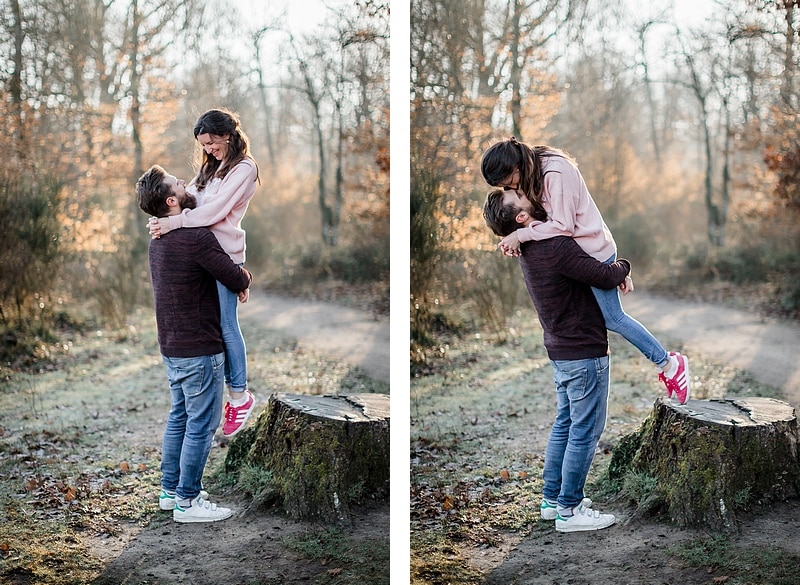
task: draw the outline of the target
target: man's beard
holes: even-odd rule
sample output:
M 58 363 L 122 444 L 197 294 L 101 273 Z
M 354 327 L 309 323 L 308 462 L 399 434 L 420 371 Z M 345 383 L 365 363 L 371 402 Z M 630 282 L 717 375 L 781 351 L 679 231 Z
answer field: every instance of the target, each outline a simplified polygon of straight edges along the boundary
M 188 193 L 186 193 L 184 198 L 181 202 L 181 209 L 195 209 L 197 205 L 197 200 L 195 196 Z

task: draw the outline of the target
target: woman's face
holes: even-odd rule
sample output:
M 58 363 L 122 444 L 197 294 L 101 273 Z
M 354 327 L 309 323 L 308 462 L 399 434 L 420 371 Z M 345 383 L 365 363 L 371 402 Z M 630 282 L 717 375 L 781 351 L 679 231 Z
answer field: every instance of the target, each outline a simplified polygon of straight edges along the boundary
M 518 169 L 516 169 L 507 177 L 499 182 L 497 186 L 502 188 L 505 190 L 515 190 L 519 189 L 520 183 L 520 174 Z
M 227 155 L 229 135 L 221 136 L 206 133 L 197 135 L 198 141 L 208 155 L 212 156 L 218 160 L 224 161 Z

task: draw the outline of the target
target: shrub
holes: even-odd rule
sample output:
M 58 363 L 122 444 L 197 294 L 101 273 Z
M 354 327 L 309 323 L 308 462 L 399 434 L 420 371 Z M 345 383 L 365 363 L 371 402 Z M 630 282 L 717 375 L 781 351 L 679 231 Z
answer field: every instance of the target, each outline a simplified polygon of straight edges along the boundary
M 10 303 L 14 309 L 18 328 L 22 328 L 41 315 L 43 301 L 50 293 L 61 257 L 59 216 L 62 187 L 60 180 L 40 172 L 20 172 L 4 167 L 0 174 L 0 231 L 3 235 L 3 245 L 0 249 L 0 319 L 7 324 L 11 316 L 6 313 Z

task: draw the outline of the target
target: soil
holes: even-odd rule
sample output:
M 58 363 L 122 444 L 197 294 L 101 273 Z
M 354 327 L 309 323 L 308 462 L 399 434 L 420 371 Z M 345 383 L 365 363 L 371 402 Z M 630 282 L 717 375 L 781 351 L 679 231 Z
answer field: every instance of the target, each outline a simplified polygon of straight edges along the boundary
M 158 513 L 144 529 L 134 523 L 120 525 L 114 534 L 95 538 L 92 553 L 108 563 L 97 584 L 180 584 L 207 585 L 223 583 L 258 584 L 336 582 L 330 567 L 317 560 L 307 560 L 285 548 L 283 538 L 319 527 L 292 521 L 281 515 L 247 508 L 247 502 L 221 494 L 239 513 L 230 519 L 215 525 L 178 525 L 165 513 Z M 618 524 L 608 530 L 586 534 L 557 534 L 548 523 L 537 523 L 528 535 L 507 532 L 499 542 L 460 551 L 486 576 L 486 584 L 664 584 L 687 585 L 725 581 L 725 573 L 691 569 L 666 550 L 707 534 L 631 517 L 610 503 L 601 509 L 618 514 Z M 701 353 L 718 361 L 746 369 L 753 377 L 780 389 L 785 400 L 800 409 L 800 365 L 796 359 L 800 341 L 800 325 L 700 303 L 662 299 L 638 291 L 624 298 L 625 308 L 644 323 L 663 341 L 675 341 L 686 354 Z M 389 320 L 327 303 L 301 301 L 255 294 L 241 312 L 242 323 L 258 322 L 260 326 L 279 329 L 297 338 L 297 344 L 331 356 L 335 360 L 359 366 L 371 375 L 389 383 Z M 800 501 L 791 501 L 772 507 L 769 514 L 754 514 L 743 522 L 733 540 L 739 546 L 780 545 L 785 551 L 800 555 Z M 136 414 L 137 424 L 108 424 L 108 443 L 122 442 L 132 451 L 151 448 L 161 432 L 167 405 L 148 396 L 145 407 L 133 403 L 144 398 L 127 397 L 123 408 Z M 380 539 L 389 533 L 389 504 L 359 512 L 345 532 L 352 539 Z M 539 408 L 525 411 L 526 431 L 506 440 L 538 453 L 543 447 L 553 412 Z M 407 570 L 392 564 L 392 584 L 408 584 Z M 643 409 L 621 413 L 641 418 L 648 401 L 639 397 Z M 407 386 L 401 385 L 393 392 L 407 400 Z M 408 461 L 395 461 L 395 469 L 407 469 Z M 152 370 L 162 377 L 162 369 L 156 362 Z M 214 449 L 215 457 L 224 456 L 224 449 Z M 502 418 L 523 416 L 516 411 Z M 100 409 L 99 422 L 107 415 Z
M 595 508 L 617 515 L 617 524 L 608 529 L 591 533 L 559 534 L 549 522 L 537 521 L 526 531 L 506 531 L 490 545 L 483 544 L 459 546 L 459 557 L 486 577 L 483 583 L 497 585 L 545 585 L 560 584 L 593 585 L 623 584 L 628 585 L 742 583 L 723 567 L 696 569 L 670 552 L 687 546 L 693 539 L 708 538 L 714 535 L 702 530 L 685 529 L 636 517 L 619 502 L 600 502 Z M 696 355 L 698 362 L 712 361 L 725 367 L 745 370 L 754 380 L 777 388 L 782 399 L 800 410 L 800 364 L 797 359 L 800 342 L 800 325 L 795 322 L 778 320 L 744 311 L 698 302 L 661 298 L 638 291 L 622 299 L 626 310 L 647 326 L 665 345 L 669 344 L 688 356 Z M 742 521 L 730 542 L 745 550 L 758 546 L 778 546 L 789 554 L 800 555 L 800 499 L 772 505 L 768 510 L 756 509 Z M 502 438 L 520 452 L 543 453 L 554 410 L 533 395 L 522 415 L 517 404 L 514 416 L 525 416 L 525 422 L 512 433 L 504 426 Z M 607 456 L 609 442 L 618 438 L 621 421 L 627 418 L 641 421 L 649 411 L 648 398 L 631 392 L 624 383 L 617 385 L 605 436 L 601 440 L 601 448 L 606 444 L 606 454 L 600 454 L 595 463 Z M 467 408 L 454 409 L 451 422 L 456 425 L 460 416 L 479 428 L 482 417 Z M 506 379 L 506 387 L 487 384 L 488 375 L 482 374 L 475 379 L 486 385 L 486 393 L 516 392 L 512 378 Z M 437 390 L 437 394 L 458 393 L 458 387 L 442 383 L 444 390 Z M 434 402 L 439 420 L 448 416 L 440 402 Z M 428 424 L 427 414 L 423 412 L 418 420 Z M 706 372 L 701 371 L 691 373 L 702 380 Z M 762 583 L 783 583 L 787 581 L 770 579 Z M 700 394 L 709 390 L 701 384 Z M 508 404 L 502 412 L 515 408 Z M 497 364 L 500 373 L 505 365 Z
M 288 550 L 281 540 L 321 527 L 293 521 L 282 515 L 248 508 L 248 502 L 237 498 L 235 494 L 212 494 L 212 499 L 240 511 L 231 518 L 217 524 L 180 524 L 173 522 L 169 513 L 160 511 L 144 530 L 135 524 L 121 525 L 116 535 L 96 538 L 92 553 L 108 563 L 103 574 L 95 583 L 113 585 L 175 584 L 212 585 L 227 583 L 262 585 L 325 582 L 335 583 L 336 570 L 318 560 L 306 560 Z M 257 321 L 259 327 L 281 330 L 297 340 L 297 352 L 304 345 L 318 353 L 360 367 L 370 376 L 388 383 L 389 346 L 388 319 L 328 303 L 300 301 L 253 292 L 249 302 L 239 308 L 243 330 Z M 389 532 L 389 505 L 385 503 L 358 511 L 343 530 L 348 538 L 355 541 L 385 539 Z M 149 424 L 144 421 L 127 430 L 126 442 L 130 445 L 152 445 L 154 436 L 159 438 L 168 405 L 151 404 Z M 224 441 L 218 433 L 218 447 L 212 448 L 212 459 L 224 457 Z
M 249 302 L 240 307 L 240 320 L 256 320 L 265 327 L 289 332 L 298 342 L 300 346 L 306 345 L 327 356 L 358 366 L 375 379 L 389 383 L 389 318 L 376 318 L 365 312 L 326 302 L 303 300 L 253 292 Z

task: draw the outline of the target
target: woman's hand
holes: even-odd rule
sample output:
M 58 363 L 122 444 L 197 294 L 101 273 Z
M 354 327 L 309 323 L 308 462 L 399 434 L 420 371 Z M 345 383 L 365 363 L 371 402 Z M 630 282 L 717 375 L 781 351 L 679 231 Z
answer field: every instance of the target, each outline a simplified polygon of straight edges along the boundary
M 630 276 L 626 276 L 625 280 L 619 285 L 619 290 L 625 295 L 634 290 L 634 287 L 632 279 Z
M 244 291 L 240 291 L 238 294 L 238 298 L 239 302 L 244 303 L 246 303 L 249 299 L 249 289 L 245 289 Z
M 154 217 L 151 217 L 148 222 L 148 226 L 150 234 L 152 239 L 157 239 L 161 237 L 161 229 L 158 218 Z
M 520 243 L 516 231 L 513 232 L 501 240 L 501 241 L 498 245 L 499 249 L 507 256 L 517 257 L 521 255 L 520 250 Z

